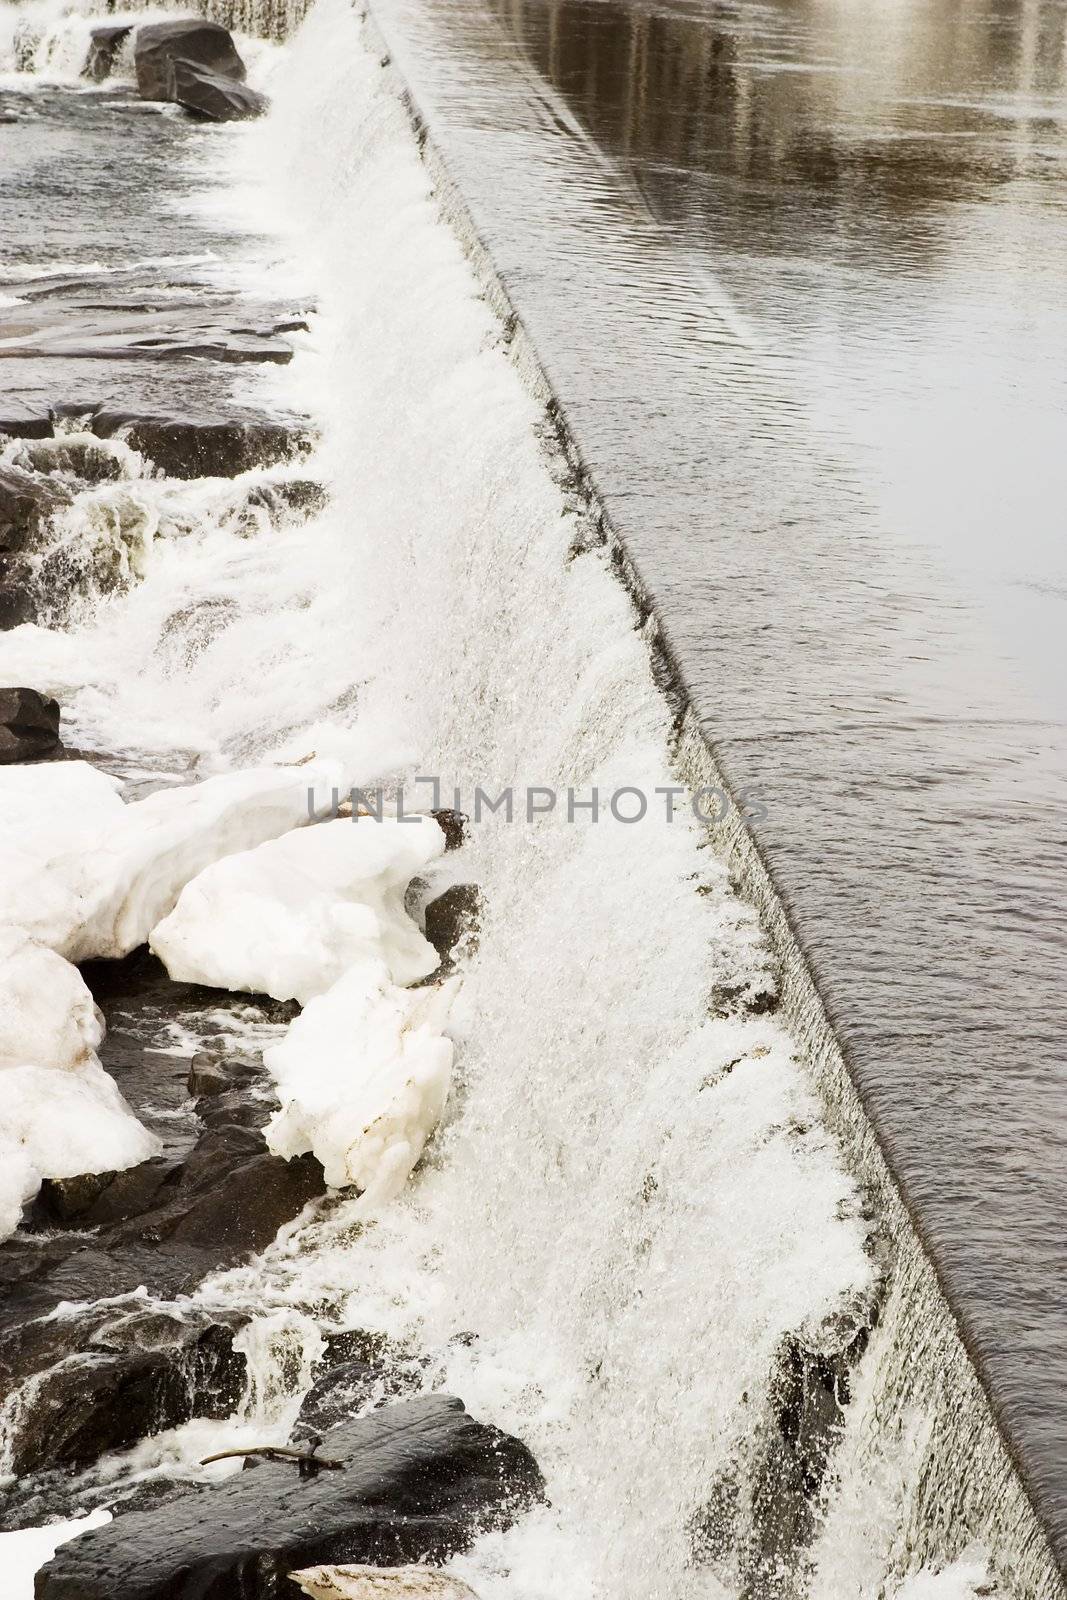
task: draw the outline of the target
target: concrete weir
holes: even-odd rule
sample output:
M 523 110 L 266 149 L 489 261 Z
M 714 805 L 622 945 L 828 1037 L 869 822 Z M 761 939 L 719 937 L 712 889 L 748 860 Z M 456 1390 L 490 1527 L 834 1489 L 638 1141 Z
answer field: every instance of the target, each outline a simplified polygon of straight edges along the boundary
M 781 366 L 706 269 L 655 215 L 632 173 L 605 152 L 523 46 L 513 12 L 481 0 L 374 0 L 364 24 L 381 36 L 383 65 L 408 108 L 442 203 L 512 336 L 514 360 L 556 424 L 576 484 L 636 599 L 677 714 L 677 763 L 682 780 L 723 785 L 736 802 L 716 829 L 771 933 L 784 969 L 783 1005 L 807 1046 L 834 1125 L 893 1238 L 885 1349 L 868 1403 L 875 1429 L 857 1449 L 874 1466 L 880 1439 L 926 1415 L 923 1469 L 903 1499 L 898 1544 L 899 1571 L 980 1538 L 995 1545 L 1010 1593 L 1061 1596 L 1067 1561 L 1067 1321 L 1062 1310 L 1065 1138 L 1056 1116 L 1067 1032 L 1055 866 L 1067 772 L 1063 723 L 991 673 L 974 620 L 936 564 L 915 555 L 904 572 L 867 517 L 863 487 L 817 438 L 806 439 Z M 807 472 L 776 472 L 784 442 Z

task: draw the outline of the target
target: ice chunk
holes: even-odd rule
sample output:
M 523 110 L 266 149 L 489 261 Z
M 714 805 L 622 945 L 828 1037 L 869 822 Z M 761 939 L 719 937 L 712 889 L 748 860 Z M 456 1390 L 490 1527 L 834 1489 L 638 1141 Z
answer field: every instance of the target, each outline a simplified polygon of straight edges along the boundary
M 402 822 L 395 819 L 342 819 L 301 830 L 214 863 L 184 888 L 173 911 L 153 932 L 151 944 L 175 980 L 268 994 L 280 1000 L 295 999 L 304 1004 L 328 990 L 353 963 L 381 959 L 394 983 L 407 984 L 432 972 L 440 959 L 404 910 L 404 893 L 411 879 L 444 851 L 444 833 L 431 816 Z
M 399 1193 L 443 1111 L 451 1080 L 453 1044 L 441 1034 L 459 987 L 456 978 L 439 986 L 404 991 L 393 984 L 385 962 L 373 959 L 350 968 L 326 993 L 310 1002 L 279 1044 L 264 1053 L 264 1062 L 276 1081 L 282 1106 L 268 1125 L 267 1142 L 273 1151 L 288 1158 L 310 1151 L 321 1161 L 328 1184 L 362 1189 L 369 1209 Z
M 19 930 L 0 929 L 0 1067 L 29 1063 L 66 1072 L 96 1062 L 95 1052 L 104 1035 L 104 1022 L 89 990 L 77 969 L 50 949 L 26 938 Z
M 85 762 L 71 760 L 0 767 L 0 837 L 6 837 L 10 830 L 42 827 L 53 824 L 77 830 L 92 820 L 102 820 L 123 810 L 120 781 Z
M 121 957 L 144 942 L 155 925 L 171 911 L 187 881 L 224 855 L 249 848 L 308 821 L 308 793 L 313 789 L 322 808 L 341 774 L 335 763 L 319 763 L 298 767 L 265 767 L 221 775 L 188 787 L 161 791 L 141 801 L 77 820 L 54 813 L 6 832 L 0 844 L 0 922 L 22 928 L 27 934 L 75 962 L 91 957 Z

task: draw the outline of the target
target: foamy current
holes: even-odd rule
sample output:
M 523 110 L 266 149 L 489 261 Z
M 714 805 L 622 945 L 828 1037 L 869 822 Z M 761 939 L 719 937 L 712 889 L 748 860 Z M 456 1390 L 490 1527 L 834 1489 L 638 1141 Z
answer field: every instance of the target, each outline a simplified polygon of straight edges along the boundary
M 461 877 L 481 885 L 485 909 L 478 951 L 465 960 L 455 1088 L 444 1125 L 407 1190 L 371 1224 L 343 1194 L 314 1207 L 256 1262 L 208 1281 L 195 1300 L 255 1311 L 242 1338 L 251 1373 L 243 1408 L 227 1423 L 196 1421 L 101 1464 L 96 1479 L 193 1474 L 209 1450 L 286 1434 L 328 1328 L 366 1329 L 426 1363 L 421 1379 L 529 1442 L 548 1480 L 550 1504 L 453 1563 L 485 1600 L 678 1600 L 749 1594 L 734 1554 L 707 1554 L 698 1534 L 711 1502 L 761 1435 L 780 1352 L 791 1338 L 816 1347 L 833 1318 L 862 1320 L 877 1287 L 875 1223 L 821 1117 L 796 1040 L 772 1015 L 715 1014 L 715 993 L 760 989 L 771 963 L 756 921 L 690 811 L 653 805 L 638 824 L 560 807 L 534 822 L 485 816 L 464 851 Z M 351 10 L 324 0 L 269 76 L 275 106 L 263 124 L 226 131 L 224 172 L 201 202 L 253 236 L 274 236 L 275 258 L 238 253 L 220 269 L 250 289 L 283 279 L 314 293 L 318 309 L 290 367 L 239 379 L 241 396 L 306 408 L 321 434 L 311 460 L 255 477 L 312 476 L 329 489 L 329 508 L 307 521 L 248 523 L 245 482 L 161 480 L 120 445 L 121 478 L 84 493 L 56 524 L 73 564 L 118 573 L 104 593 L 90 582 L 53 626 L 0 635 L 0 678 L 56 693 L 75 742 L 159 778 L 228 771 L 263 759 L 338 756 L 393 782 L 432 774 L 451 790 L 653 791 L 673 785 L 671 713 L 653 682 L 647 638 L 554 453 L 543 407 L 529 392 L 434 192 L 405 116 Z M 782 1577 L 781 1591 L 835 1600 L 965 1600 L 987 1581 L 986 1527 L 949 1523 L 938 1558 L 917 1563 L 905 1531 L 935 1426 L 920 1397 L 905 1395 L 888 1428 L 882 1411 L 895 1322 L 885 1317 L 861 1361 L 844 1443 L 824 1485 L 828 1512 L 808 1563 Z M 35 71 L 60 77 L 80 51 L 83 20 L 50 23 L 31 55 Z

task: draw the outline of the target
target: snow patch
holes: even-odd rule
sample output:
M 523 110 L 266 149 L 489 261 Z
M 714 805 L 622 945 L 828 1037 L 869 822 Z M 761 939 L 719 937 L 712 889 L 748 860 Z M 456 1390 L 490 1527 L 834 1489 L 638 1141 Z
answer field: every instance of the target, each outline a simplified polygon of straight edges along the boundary
M 113 1518 L 110 1511 L 99 1509 L 86 1516 L 67 1522 L 59 1522 L 36 1528 L 29 1528 L 0 1534 L 0 1571 L 4 1573 L 5 1600 L 34 1600 L 34 1575 L 54 1555 L 57 1548 L 82 1533 L 110 1522 Z

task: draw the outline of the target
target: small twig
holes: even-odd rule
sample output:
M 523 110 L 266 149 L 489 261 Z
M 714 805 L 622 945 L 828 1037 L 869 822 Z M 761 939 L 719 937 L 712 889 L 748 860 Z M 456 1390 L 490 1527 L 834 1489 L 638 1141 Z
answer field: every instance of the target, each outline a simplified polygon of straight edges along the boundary
M 289 1447 L 265 1445 L 255 1447 L 233 1448 L 221 1451 L 202 1459 L 200 1465 L 205 1466 L 222 1460 L 252 1456 L 261 1456 L 267 1459 L 296 1462 L 302 1469 L 344 1470 L 344 1462 L 320 1457 L 315 1452 L 317 1446 L 305 1451 Z

